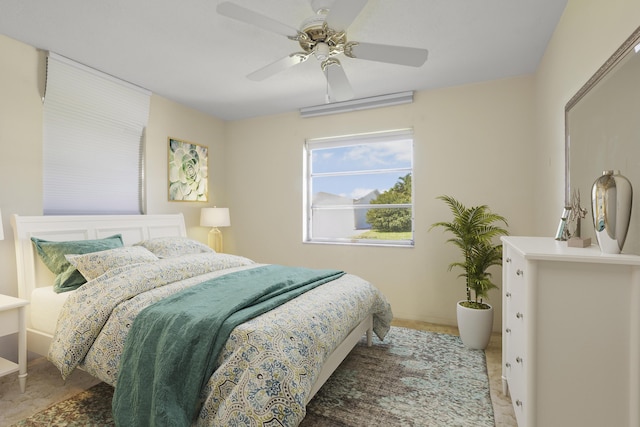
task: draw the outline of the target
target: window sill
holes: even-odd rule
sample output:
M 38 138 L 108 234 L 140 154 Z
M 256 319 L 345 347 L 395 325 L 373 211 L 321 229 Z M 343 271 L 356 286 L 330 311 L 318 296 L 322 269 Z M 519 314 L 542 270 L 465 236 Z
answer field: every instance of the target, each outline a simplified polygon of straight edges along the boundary
M 414 242 L 408 243 L 396 243 L 392 242 L 386 243 L 353 242 L 343 241 L 327 241 L 307 240 L 302 242 L 303 244 L 322 245 L 354 246 L 382 247 L 407 248 L 414 248 L 415 246 Z

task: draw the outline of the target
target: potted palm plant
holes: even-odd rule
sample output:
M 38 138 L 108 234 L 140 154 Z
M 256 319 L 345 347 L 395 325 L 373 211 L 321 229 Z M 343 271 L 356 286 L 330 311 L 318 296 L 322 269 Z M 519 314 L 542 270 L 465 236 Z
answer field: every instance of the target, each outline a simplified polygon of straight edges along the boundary
M 491 274 L 488 270 L 491 266 L 502 265 L 502 245 L 494 242 L 495 238 L 509 233 L 506 229 L 501 227 L 500 222 L 508 226 L 507 220 L 503 216 L 493 213 L 487 205 L 467 207 L 452 197 L 444 195 L 437 198 L 447 203 L 453 216 L 451 222 L 436 222 L 429 228 L 442 227 L 454 236 L 446 241 L 452 243 L 460 249 L 462 256 L 462 261 L 453 262 L 448 266 L 449 272 L 455 267 L 462 268 L 463 272 L 458 276 L 466 278 L 466 300 L 459 301 L 457 305 L 457 318 L 461 339 L 468 348 L 484 349 L 488 345 L 491 334 L 493 322 L 493 307 L 484 301 L 488 299 L 488 291 L 498 287 L 491 281 Z

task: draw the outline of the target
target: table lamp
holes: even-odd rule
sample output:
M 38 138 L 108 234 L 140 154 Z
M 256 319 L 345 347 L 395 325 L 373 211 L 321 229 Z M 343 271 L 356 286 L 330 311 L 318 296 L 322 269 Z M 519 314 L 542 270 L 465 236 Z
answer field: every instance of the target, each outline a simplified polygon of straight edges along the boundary
M 201 211 L 200 225 L 212 227 L 208 235 L 208 246 L 217 252 L 223 252 L 223 237 L 221 232 L 217 227 L 223 227 L 230 226 L 230 217 L 228 208 L 220 208 L 215 207 L 211 208 L 202 208 Z

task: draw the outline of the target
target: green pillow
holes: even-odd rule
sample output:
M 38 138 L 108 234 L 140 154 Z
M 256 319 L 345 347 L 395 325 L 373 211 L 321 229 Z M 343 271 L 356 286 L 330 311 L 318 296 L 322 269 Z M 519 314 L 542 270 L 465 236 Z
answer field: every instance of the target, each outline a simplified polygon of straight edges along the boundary
M 64 257 L 68 254 L 83 254 L 117 248 L 123 246 L 122 236 L 119 234 L 102 239 L 70 241 L 49 241 L 32 237 L 31 239 L 39 256 L 50 271 L 57 275 L 54 284 L 54 291 L 58 293 L 64 292 L 76 289 L 87 281 L 73 265 Z

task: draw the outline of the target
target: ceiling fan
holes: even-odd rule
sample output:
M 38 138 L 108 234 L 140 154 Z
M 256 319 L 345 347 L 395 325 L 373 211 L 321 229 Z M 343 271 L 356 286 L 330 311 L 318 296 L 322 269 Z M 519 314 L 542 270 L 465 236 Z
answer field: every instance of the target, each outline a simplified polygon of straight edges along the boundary
M 293 53 L 251 73 L 247 77 L 252 80 L 260 81 L 305 61 L 313 55 L 321 62 L 321 67 L 335 100 L 342 101 L 354 98 L 353 90 L 345 72 L 336 56 L 343 54 L 348 57 L 416 67 L 422 66 L 426 60 L 429 52 L 425 49 L 350 41 L 347 40 L 346 30 L 364 7 L 368 0 L 310 0 L 311 6 L 315 14 L 303 21 L 299 30 L 261 14 L 230 2 L 222 2 L 217 7 L 217 12 L 222 15 L 284 36 L 299 43 L 303 51 Z

